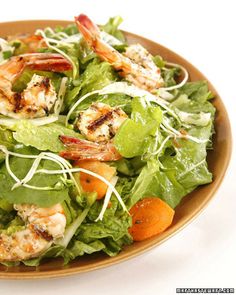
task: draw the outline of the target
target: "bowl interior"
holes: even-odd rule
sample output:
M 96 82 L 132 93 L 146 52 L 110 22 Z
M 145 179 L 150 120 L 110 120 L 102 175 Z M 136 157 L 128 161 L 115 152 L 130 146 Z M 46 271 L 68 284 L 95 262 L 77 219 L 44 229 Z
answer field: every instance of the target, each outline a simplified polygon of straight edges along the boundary
M 62 260 L 58 259 L 46 261 L 38 267 L 27 267 L 23 265 L 16 267 L 10 268 L 0 265 L 0 278 L 16 279 L 31 278 L 54 277 L 89 271 L 117 263 L 137 255 L 161 243 L 176 233 L 197 216 L 210 200 L 213 196 L 220 184 L 226 171 L 230 158 L 232 141 L 231 136 L 230 125 L 227 113 L 221 99 L 214 88 L 209 81 L 209 88 L 215 95 L 214 104 L 217 110 L 215 125 L 216 133 L 213 140 L 214 150 L 208 153 L 208 160 L 209 168 L 213 173 L 214 177 L 214 181 L 210 184 L 200 187 L 183 199 L 176 209 L 174 221 L 171 227 L 163 233 L 157 236 L 141 242 L 137 242 L 125 248 L 118 256 L 110 258 L 103 254 L 97 254 L 85 256 L 73 261 L 68 266 L 63 266 Z M 202 73 L 182 57 L 161 45 L 144 38 L 131 33 L 125 32 L 127 38 L 129 43 L 140 43 L 149 51 L 153 54 L 158 54 L 168 61 L 181 64 L 189 71 L 191 81 L 206 79 Z M 67 21 L 38 20 L 36 21 L 23 21 L 0 23 L 0 37 L 4 37 L 10 35 L 14 35 L 18 33 L 33 33 L 37 28 L 53 27 L 60 25 L 64 26 L 72 23 Z

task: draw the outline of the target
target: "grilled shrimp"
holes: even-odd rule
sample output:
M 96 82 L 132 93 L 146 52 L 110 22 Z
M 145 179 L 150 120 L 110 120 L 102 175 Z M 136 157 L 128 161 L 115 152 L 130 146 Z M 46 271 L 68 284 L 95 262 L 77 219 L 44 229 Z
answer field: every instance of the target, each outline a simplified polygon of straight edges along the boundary
M 16 205 L 14 206 L 17 211 L 19 216 L 26 222 L 25 228 L 10 235 L 3 233 L 0 234 L 0 261 L 17 261 L 29 259 L 35 257 L 37 257 L 45 251 L 51 246 L 55 239 L 62 237 L 64 233 L 66 225 L 66 219 L 64 211 L 61 205 L 57 204 L 49 208 L 40 208 L 34 205 L 25 204 L 21 205 Z
M 67 150 L 60 152 L 60 156 L 61 156 L 66 159 L 73 160 L 89 160 L 110 161 L 116 161 L 122 158 L 122 157 L 118 152 L 112 142 L 102 143 L 97 143 L 89 141 L 71 137 L 62 135 L 59 138 L 63 144 L 67 147 Z
M 87 110 L 80 112 L 79 118 L 76 124 L 77 127 L 80 131 L 88 140 L 96 142 L 102 142 L 110 140 L 116 133 L 118 129 L 127 117 L 126 113 L 122 109 L 118 107 L 110 107 L 109 105 L 102 103 L 93 103 Z
M 164 82 L 162 78 L 160 69 L 156 66 L 152 60 L 152 56 L 140 45 L 133 45 L 127 48 L 125 54 L 121 54 L 108 44 L 103 41 L 100 36 L 100 31 L 98 27 L 85 15 L 82 14 L 75 18 L 78 29 L 81 33 L 88 44 L 92 49 L 96 53 L 100 56 L 100 58 L 110 63 L 119 73 L 121 75 L 134 84 L 139 87 L 147 90 L 151 92 L 162 86 Z
M 49 79 L 45 77 L 34 75 L 24 92 L 18 93 L 12 91 L 12 85 L 17 78 L 21 75 L 25 68 L 30 68 L 36 70 L 40 70 L 58 72 L 66 71 L 71 69 L 71 64 L 63 57 L 59 54 L 45 53 L 32 53 L 13 57 L 0 66 L 0 113 L 7 116 L 18 119 L 23 118 L 31 118 L 42 117 L 48 114 L 55 102 L 57 98 L 55 90 Z

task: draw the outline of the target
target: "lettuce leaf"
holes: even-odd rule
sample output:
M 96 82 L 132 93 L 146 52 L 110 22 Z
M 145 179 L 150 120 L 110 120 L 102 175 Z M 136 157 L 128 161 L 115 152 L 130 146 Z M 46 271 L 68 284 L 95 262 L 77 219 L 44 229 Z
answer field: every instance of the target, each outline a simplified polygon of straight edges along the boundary
M 169 204 L 173 208 L 178 204 L 182 196 L 186 195 L 186 191 L 183 186 L 179 184 L 174 175 L 161 171 L 159 165 L 157 161 L 148 161 L 146 166 L 142 170 L 135 183 L 131 191 L 131 197 L 128 204 L 128 208 L 130 208 L 137 202 L 142 198 L 150 196 L 154 197 L 158 197 L 162 199 Z
M 18 142 L 22 143 L 26 146 L 31 146 L 36 148 L 39 150 L 44 151 L 49 150 L 53 152 L 61 152 L 64 148 L 63 144 L 59 141 L 59 135 L 65 135 L 74 137 L 81 138 L 80 134 L 72 130 L 67 128 L 63 125 L 59 123 L 52 123 L 48 125 L 36 126 L 31 123 L 27 121 L 22 120 L 14 126 L 15 131 L 13 134 L 14 139 Z
M 188 96 L 189 99 L 197 101 L 202 103 L 214 97 L 211 91 L 209 91 L 207 81 L 197 81 L 195 82 L 189 82 L 184 85 L 181 89 L 180 93 L 182 93 Z
M 18 79 L 14 82 L 13 87 L 13 91 L 18 92 L 22 92 L 27 86 L 27 85 L 31 80 L 34 74 L 38 74 L 37 75 L 50 78 L 51 81 L 56 91 L 59 91 L 59 89 L 61 82 L 61 74 L 57 74 L 52 72 L 46 71 L 34 71 L 29 69 L 25 69 Z
M 113 36 L 119 40 L 124 43 L 126 42 L 124 35 L 118 28 L 119 26 L 123 21 L 123 20 L 120 16 L 116 16 L 114 17 L 109 19 L 107 23 L 105 25 L 101 26 L 101 29 L 107 33 Z
M 4 210 L 1 207 L 0 210 L 0 231 L 1 229 L 1 228 L 8 224 L 15 216 L 15 213 L 13 212 L 8 212 Z
M 200 185 L 212 182 L 212 174 L 208 171 L 206 159 L 206 149 L 207 143 L 196 143 L 189 140 L 178 139 L 177 141 L 179 148 L 176 148 L 171 154 L 167 148 L 165 153 L 161 156 L 159 160 L 148 161 L 146 166 L 143 168 L 134 185 L 131 192 L 131 198 L 128 207 L 132 207 L 137 202 L 141 199 L 148 196 L 159 197 L 169 204 L 171 207 L 175 208 L 179 203 L 183 197 Z M 193 136 L 199 137 L 207 140 L 211 135 L 212 123 L 207 126 L 202 128 L 196 127 L 191 129 L 189 133 Z
M 33 204 L 37 205 L 41 207 L 49 207 L 57 203 L 61 203 L 63 201 L 68 198 L 68 189 L 62 181 L 58 175 L 36 174 L 28 184 L 36 186 L 44 187 L 45 186 L 55 188 L 51 190 L 36 190 L 24 187 L 19 187 L 11 191 L 11 189 L 15 182 L 11 177 L 8 172 L 4 163 L 0 169 L 0 179 L 1 195 L 0 197 L 6 200 L 10 203 L 15 204 L 24 203 Z M 14 174 L 20 179 L 24 178 L 27 173 L 32 166 L 33 160 L 31 159 L 26 159 L 22 158 L 12 157 L 10 160 L 10 166 Z M 45 160 L 39 165 L 39 169 L 50 169 L 48 170 L 60 169 L 59 165 L 51 161 Z
M 178 140 L 179 148 L 175 150 L 175 155 L 163 156 L 161 160 L 166 170 L 170 172 L 170 171 L 175 172 L 176 178 L 180 184 L 184 186 L 188 190 L 192 190 L 199 185 L 211 182 L 212 180 L 212 174 L 208 171 L 207 166 L 206 158 L 207 154 L 207 147 L 208 143 L 197 143 L 190 141 L 182 140 Z M 210 139 L 212 132 L 212 121 L 207 126 L 203 127 L 192 127 L 188 134 L 193 136 L 198 137 L 205 139 Z
M 80 79 L 74 81 L 74 85 L 75 87 L 70 90 L 67 91 L 65 98 L 65 103 L 67 107 L 68 107 L 75 102 L 77 98 L 82 96 L 85 94 L 95 90 L 101 89 L 104 87 L 117 79 L 117 77 L 112 67 L 109 63 L 105 62 L 101 62 L 97 59 L 94 59 L 93 61 L 89 63 L 82 75 L 78 78 Z
M 14 148 L 15 142 L 11 131 L 4 128 L 0 126 L 0 145 L 4 145 L 6 148 L 10 150 Z M 5 155 L 1 150 L 0 153 L 0 163 L 5 159 Z
M 2 209 L 7 212 L 11 212 L 13 209 L 13 205 L 8 202 L 4 199 L 1 198 L 1 195 L 0 198 L 0 209 Z
M 137 156 L 143 155 L 145 153 L 151 137 L 155 135 L 157 131 L 162 120 L 162 112 L 160 108 L 155 106 L 148 105 L 142 98 L 134 98 L 131 104 L 132 108 L 131 119 L 126 119 L 119 129 L 114 139 L 114 143 L 116 148 L 123 157 L 130 158 Z

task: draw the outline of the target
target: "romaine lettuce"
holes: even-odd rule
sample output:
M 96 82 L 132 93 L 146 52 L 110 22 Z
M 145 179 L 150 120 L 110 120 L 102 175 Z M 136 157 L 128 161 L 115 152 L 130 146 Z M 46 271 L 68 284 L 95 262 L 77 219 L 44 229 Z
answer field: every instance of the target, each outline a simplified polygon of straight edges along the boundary
M 162 120 L 162 112 L 159 107 L 148 105 L 144 98 L 133 98 L 131 105 L 132 109 L 131 118 L 124 121 L 122 125 L 119 129 L 114 139 L 114 143 L 116 148 L 123 157 L 130 158 L 137 156 L 143 155 L 147 150 L 147 143 L 150 139 L 150 137 L 155 136 L 156 133 Z
M 48 207 L 61 202 L 68 198 L 68 189 L 65 185 L 61 180 L 60 176 L 56 175 L 50 175 L 39 173 L 34 175 L 32 179 L 28 184 L 43 187 L 52 187 L 52 190 L 36 190 L 28 188 L 22 186 L 12 190 L 12 186 L 16 183 L 11 177 L 8 172 L 5 165 L 2 165 L 0 169 L 0 179 L 1 195 L 0 197 L 6 200 L 10 203 L 15 204 L 24 203 L 33 204 L 37 205 L 41 207 Z M 27 159 L 15 157 L 10 158 L 10 167 L 13 172 L 19 179 L 23 179 L 31 167 L 33 162 L 33 159 Z M 51 161 L 43 160 L 40 164 L 39 169 L 60 169 L 59 165 Z
M 83 95 L 92 91 L 100 89 L 104 87 L 117 79 L 117 77 L 112 67 L 109 63 L 105 62 L 101 62 L 97 59 L 95 59 L 90 63 L 89 63 L 84 72 L 79 78 L 78 80 L 74 81 L 74 85 L 77 86 L 72 89 L 67 91 L 65 98 L 65 103 L 67 107 L 74 103 L 77 98 Z
M 59 135 L 65 135 L 79 138 L 83 137 L 79 133 L 67 128 L 63 125 L 59 123 L 52 123 L 48 125 L 40 126 L 36 126 L 26 120 L 22 120 L 18 123 L 13 126 L 15 131 L 13 134 L 14 139 L 18 142 L 22 143 L 26 146 L 31 146 L 37 148 L 38 150 L 45 151 L 60 152 L 65 148 L 59 139 Z
M 119 25 L 123 22 L 123 19 L 119 16 L 115 16 L 117 17 L 110 18 L 106 24 L 102 26 L 101 25 L 101 29 L 107 33 L 112 35 L 122 42 L 125 43 L 126 41 L 123 33 L 118 29 Z

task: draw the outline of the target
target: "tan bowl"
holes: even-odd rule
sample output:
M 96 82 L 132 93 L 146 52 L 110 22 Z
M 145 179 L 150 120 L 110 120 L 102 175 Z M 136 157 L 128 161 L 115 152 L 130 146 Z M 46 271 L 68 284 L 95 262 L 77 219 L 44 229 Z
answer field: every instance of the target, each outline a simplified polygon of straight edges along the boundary
M 214 180 L 211 184 L 201 186 L 183 199 L 176 209 L 175 217 L 172 225 L 164 233 L 144 241 L 135 243 L 124 248 L 120 254 L 114 257 L 109 257 L 102 253 L 82 257 L 72 261 L 69 265 L 63 266 L 63 261 L 60 259 L 52 259 L 44 262 L 38 267 L 29 267 L 22 265 L 10 268 L 0 265 L 0 278 L 11 279 L 42 278 L 49 278 L 69 275 L 93 270 L 106 267 L 131 258 L 140 254 L 160 244 L 178 232 L 198 215 L 212 198 L 214 194 L 219 187 L 224 176 L 230 159 L 232 142 L 230 124 L 226 110 L 222 101 L 213 86 L 209 83 L 209 88 L 215 95 L 214 104 L 217 110 L 215 123 L 216 133 L 214 137 L 214 150 L 209 152 L 208 159 L 209 169 L 213 172 Z M 165 60 L 183 65 L 189 72 L 191 81 L 206 79 L 203 74 L 187 61 L 180 56 L 168 49 L 147 39 L 131 33 L 125 32 L 127 38 L 129 43 L 141 43 L 149 51 L 154 55 L 159 53 Z M 32 32 L 39 28 L 44 28 L 48 26 L 53 27 L 60 25 L 64 26 L 71 23 L 67 21 L 43 20 L 38 20 L 34 21 L 18 21 L 14 22 L 0 23 L 0 37 L 21 33 Z

